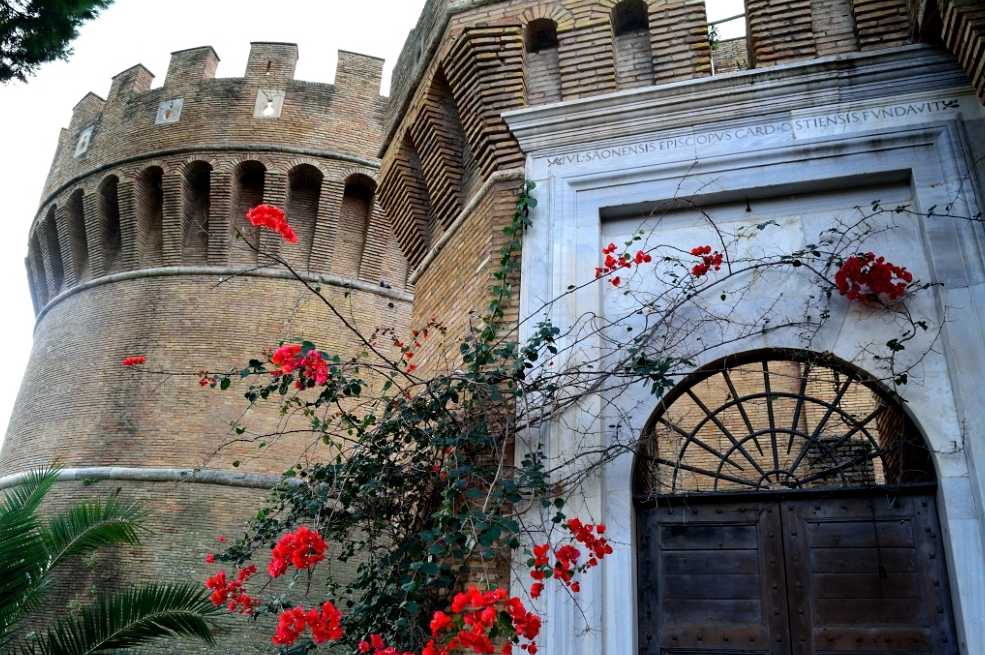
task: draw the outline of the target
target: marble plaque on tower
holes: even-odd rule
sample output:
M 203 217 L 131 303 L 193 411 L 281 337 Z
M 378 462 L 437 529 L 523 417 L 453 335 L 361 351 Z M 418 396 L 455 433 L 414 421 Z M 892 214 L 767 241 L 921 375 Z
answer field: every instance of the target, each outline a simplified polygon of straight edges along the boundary
M 254 111 L 254 118 L 279 118 L 282 110 L 285 94 L 284 90 L 279 90 L 259 89 L 257 96 Z
M 183 97 L 162 101 L 159 106 L 155 121 L 157 125 L 174 123 L 179 122 L 183 105 Z
M 88 151 L 94 127 L 91 125 L 82 130 L 79 134 L 74 151 L 74 157 L 78 158 Z

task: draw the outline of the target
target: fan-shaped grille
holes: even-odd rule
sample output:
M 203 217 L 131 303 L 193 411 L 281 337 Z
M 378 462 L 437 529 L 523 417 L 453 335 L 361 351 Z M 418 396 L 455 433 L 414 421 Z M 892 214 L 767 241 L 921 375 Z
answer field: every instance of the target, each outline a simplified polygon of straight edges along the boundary
M 638 468 L 638 488 L 643 496 L 689 493 L 755 491 L 828 487 L 861 487 L 933 481 L 933 469 L 921 437 L 896 400 L 873 379 L 829 357 L 807 352 L 769 351 L 731 358 L 693 374 L 666 396 L 653 420 Z

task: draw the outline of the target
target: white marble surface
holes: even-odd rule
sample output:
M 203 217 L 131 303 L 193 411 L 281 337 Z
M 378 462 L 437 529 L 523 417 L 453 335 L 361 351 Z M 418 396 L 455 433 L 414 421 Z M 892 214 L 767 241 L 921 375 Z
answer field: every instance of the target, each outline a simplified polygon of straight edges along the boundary
M 537 183 L 538 206 L 524 244 L 520 316 L 526 316 L 571 285 L 590 279 L 601 248 L 610 241 L 619 243 L 641 226 L 647 233 L 659 230 L 660 242 L 687 248 L 710 241 L 707 224 L 696 212 L 676 211 L 658 226 L 645 210 L 653 203 L 693 196 L 725 199 L 720 219 L 732 226 L 775 218 L 780 226 L 741 246 L 753 252 L 786 249 L 809 242 L 833 215 L 845 215 L 872 194 L 913 205 L 918 212 L 951 205 L 953 214 L 976 215 L 981 207 L 985 151 L 985 112 L 948 58 L 927 47 L 914 46 L 874 55 L 856 55 L 632 91 L 509 113 L 506 119 L 527 153 L 527 175 Z M 982 509 L 985 490 L 985 384 L 985 236 L 981 225 L 966 221 L 907 218 L 872 241 L 889 260 L 903 262 L 920 278 L 942 284 L 912 301 L 913 312 L 943 326 L 940 342 L 915 344 L 901 356 L 924 354 L 904 391 L 908 409 L 927 437 L 938 470 L 940 509 L 959 635 L 965 655 L 985 654 L 985 537 Z M 606 522 L 618 547 L 599 572 L 588 576 L 577 604 L 565 593 L 548 593 L 540 606 L 547 618 L 541 652 L 551 655 L 626 655 L 636 652 L 636 609 L 631 456 L 610 463 L 572 495 L 573 512 Z M 792 331 L 770 333 L 704 352 L 695 364 L 705 364 L 732 352 L 779 346 L 828 351 L 877 375 L 883 371 L 865 348 L 899 335 L 894 321 L 836 298 L 826 327 L 808 340 Z M 630 417 L 620 433 L 641 431 L 657 403 L 645 388 L 633 388 L 614 397 L 589 399 L 550 426 L 524 439 L 542 442 L 550 456 L 612 442 L 614 417 Z M 738 323 L 768 310 L 778 316 L 803 314 L 805 296 L 815 291 L 804 276 L 793 275 L 755 280 L 743 301 L 727 307 Z M 598 283 L 568 295 L 545 310 L 562 329 L 590 311 L 609 318 L 629 305 L 622 291 Z M 591 357 L 603 352 L 600 339 L 581 343 L 571 357 Z M 629 280 L 633 289 L 656 292 L 656 279 L 641 274 Z M 746 195 L 757 199 L 749 217 L 728 206 Z M 719 341 L 728 331 L 705 335 Z M 703 335 L 696 329 L 688 346 Z

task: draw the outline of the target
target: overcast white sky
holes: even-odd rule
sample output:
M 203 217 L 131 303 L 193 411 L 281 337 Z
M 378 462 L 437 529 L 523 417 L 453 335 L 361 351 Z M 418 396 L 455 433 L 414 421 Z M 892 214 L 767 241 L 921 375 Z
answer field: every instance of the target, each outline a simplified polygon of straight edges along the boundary
M 221 59 L 217 75 L 223 77 L 242 76 L 251 41 L 298 42 L 300 53 L 296 79 L 332 82 L 339 48 L 386 58 L 384 90 L 388 88 L 390 70 L 425 0 L 330 0 L 318 2 L 310 0 L 170 0 L 164 4 L 147 0 L 118 0 L 99 17 L 83 27 L 70 61 L 47 64 L 29 83 L 0 86 L 0 193 L 7 230 L 0 242 L 0 310 L 4 315 L 0 330 L 6 356 L 0 381 L 0 442 L 30 353 L 34 320 L 23 262 L 27 247 L 27 234 L 55 148 L 59 129 L 69 123 L 72 107 L 90 90 L 105 98 L 113 75 L 139 62 L 158 75 L 154 84 L 162 84 L 171 51 L 212 44 Z M 705 0 L 711 21 L 741 13 L 743 0 Z M 737 36 L 743 21 L 719 27 L 721 38 Z

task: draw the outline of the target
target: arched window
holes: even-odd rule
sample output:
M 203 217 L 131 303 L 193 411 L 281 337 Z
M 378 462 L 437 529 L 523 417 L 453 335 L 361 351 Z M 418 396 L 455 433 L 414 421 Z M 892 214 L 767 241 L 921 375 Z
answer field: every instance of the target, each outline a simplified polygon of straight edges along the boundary
M 291 169 L 288 174 L 289 186 L 287 204 L 287 216 L 298 237 L 298 244 L 287 250 L 282 250 L 282 254 L 292 266 L 308 269 L 309 259 L 313 242 L 323 178 L 323 174 L 315 167 L 309 164 L 301 164 Z
M 198 264 L 206 264 L 208 256 L 210 199 L 212 166 L 205 161 L 195 161 L 187 165 L 184 172 L 182 195 L 183 217 L 182 223 L 183 237 L 182 259 L 185 263 Z
M 105 274 L 113 272 L 117 269 L 122 248 L 122 235 L 120 223 L 120 216 L 118 190 L 119 179 L 112 175 L 102 181 L 98 190 L 98 209 L 101 229 L 103 268 Z
M 374 200 L 375 183 L 365 175 L 355 174 L 347 179 L 344 190 L 339 219 L 339 227 L 332 269 L 337 274 L 344 277 L 358 278 L 362 260 L 363 252 L 366 246 L 366 235 Z
M 665 396 L 653 417 L 636 466 L 637 590 L 640 644 L 649 644 L 647 653 L 690 652 L 724 655 L 739 652 L 836 652 L 842 643 L 846 652 L 909 652 L 917 642 L 922 653 L 956 653 L 943 543 L 936 508 L 936 478 L 929 449 L 900 399 L 869 374 L 830 355 L 802 351 L 768 350 L 733 356 L 708 365 L 685 379 Z
M 64 272 L 56 218 L 56 208 L 51 206 L 41 227 L 42 235 L 45 241 L 46 255 L 49 277 L 48 281 L 51 289 L 51 295 L 57 295 L 64 283 Z
M 534 105 L 558 101 L 562 100 L 561 91 L 557 26 L 555 22 L 545 17 L 528 22 L 525 35 L 525 65 L 527 104 Z
M 231 209 L 233 213 L 230 223 L 235 233 L 236 229 L 255 246 L 258 244 L 258 229 L 250 224 L 245 217 L 247 211 L 263 202 L 266 169 L 262 163 L 253 160 L 240 163 L 234 170 Z M 230 258 L 233 263 L 249 263 L 254 264 L 258 262 L 258 254 L 248 246 L 233 238 Z
M 617 89 L 651 85 L 653 81 L 653 67 L 649 28 L 648 6 L 644 0 L 623 0 L 612 9 L 611 20 L 614 42 L 613 46 Z
M 69 198 L 66 207 L 69 232 L 73 271 L 76 282 L 80 282 L 87 278 L 89 273 L 89 251 L 85 220 L 85 216 L 83 200 L 83 190 L 76 190 Z
M 137 226 L 137 260 L 139 266 L 152 267 L 161 265 L 163 256 L 163 169 L 158 166 L 150 166 L 137 177 L 136 192 Z
M 706 493 L 894 485 L 935 480 L 933 467 L 922 438 L 899 402 L 874 379 L 827 356 L 797 351 L 770 351 L 734 357 L 700 370 L 681 383 L 663 399 L 651 423 L 637 471 L 638 494 L 645 496 Z

